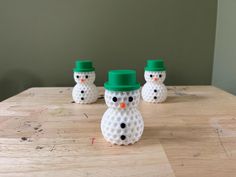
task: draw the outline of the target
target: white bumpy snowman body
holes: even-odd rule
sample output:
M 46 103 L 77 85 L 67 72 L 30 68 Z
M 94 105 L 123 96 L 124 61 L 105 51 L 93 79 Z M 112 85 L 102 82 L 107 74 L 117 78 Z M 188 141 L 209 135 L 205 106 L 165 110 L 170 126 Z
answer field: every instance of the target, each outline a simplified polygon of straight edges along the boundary
M 101 130 L 105 140 L 113 144 L 122 145 L 126 145 L 133 144 L 140 139 L 144 129 L 144 124 L 142 116 L 137 108 L 140 101 L 140 91 L 139 86 L 135 86 L 130 91 L 129 87 L 127 92 L 125 88 L 117 88 L 114 89 L 108 86 L 107 85 L 107 89 L 105 83 L 105 101 L 108 107 L 102 118 L 101 125 Z M 132 70 L 115 70 L 110 72 L 118 72 L 124 73 L 129 72 L 133 71 L 136 75 L 136 72 Z M 125 73 L 124 76 L 125 78 Z
M 98 97 L 98 90 L 94 83 L 95 79 L 95 74 L 94 69 L 83 67 L 78 64 L 78 63 L 89 62 L 90 64 L 90 61 L 89 61 L 80 60 L 76 62 L 77 66 L 78 67 L 74 69 L 74 79 L 76 83 L 72 91 L 72 95 L 73 99 L 76 103 L 85 104 L 87 104 L 92 103 L 96 101 Z M 87 66 L 86 64 L 85 66 Z
M 154 103 L 160 103 L 165 101 L 167 97 L 167 89 L 163 82 L 165 82 L 164 81 L 166 77 L 166 72 L 164 69 L 163 61 L 161 60 L 148 60 L 148 64 L 152 66 L 154 65 L 154 67 L 146 66 L 144 75 L 146 82 L 142 89 L 142 97 L 144 101 Z

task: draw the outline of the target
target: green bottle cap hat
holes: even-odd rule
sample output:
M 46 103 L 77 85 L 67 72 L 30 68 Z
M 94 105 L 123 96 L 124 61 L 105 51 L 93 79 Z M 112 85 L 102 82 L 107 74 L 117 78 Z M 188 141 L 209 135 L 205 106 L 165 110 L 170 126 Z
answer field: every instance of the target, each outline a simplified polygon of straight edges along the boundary
M 147 64 L 145 68 L 145 71 L 165 71 L 165 68 L 164 63 L 162 59 L 158 59 L 156 60 L 147 60 Z
M 87 72 L 94 71 L 95 69 L 93 66 L 92 61 L 88 60 L 77 60 L 76 63 L 76 67 L 72 70 L 75 72 Z
M 136 90 L 140 88 L 140 84 L 136 81 L 136 71 L 134 70 L 112 70 L 108 72 L 108 80 L 104 85 L 105 89 L 113 91 L 127 91 Z

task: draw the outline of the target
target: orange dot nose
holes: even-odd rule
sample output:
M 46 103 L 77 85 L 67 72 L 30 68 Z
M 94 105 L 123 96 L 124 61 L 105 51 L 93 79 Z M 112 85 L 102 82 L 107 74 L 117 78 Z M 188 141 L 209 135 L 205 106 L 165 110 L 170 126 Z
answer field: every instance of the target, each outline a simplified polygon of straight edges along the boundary
M 84 79 L 80 79 L 80 82 L 84 82 L 85 80 Z
M 120 102 L 120 108 L 124 109 L 125 107 L 126 109 L 126 105 L 123 101 L 121 104 Z
M 154 81 L 157 81 L 159 79 L 156 77 L 154 77 Z

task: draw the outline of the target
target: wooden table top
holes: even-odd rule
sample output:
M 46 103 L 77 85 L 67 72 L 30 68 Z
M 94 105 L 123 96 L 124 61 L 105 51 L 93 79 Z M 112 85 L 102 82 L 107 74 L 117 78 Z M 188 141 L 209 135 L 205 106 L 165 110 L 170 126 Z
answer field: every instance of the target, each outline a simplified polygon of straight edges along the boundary
M 139 142 L 130 146 L 115 146 L 104 141 L 100 129 L 100 122 L 103 114 L 107 108 L 102 97 L 95 104 L 83 105 L 72 103 L 71 88 L 32 88 L 25 91 L 0 103 L 0 176 L 19 176 L 30 177 L 34 176 L 71 177 L 93 176 L 102 177 L 213 177 L 236 177 L 236 97 L 212 86 L 179 86 L 177 87 L 168 87 L 168 100 L 162 104 L 152 104 L 141 101 L 140 111 L 143 116 L 145 125 L 143 136 Z M 100 88 L 100 95 L 103 95 L 103 88 Z

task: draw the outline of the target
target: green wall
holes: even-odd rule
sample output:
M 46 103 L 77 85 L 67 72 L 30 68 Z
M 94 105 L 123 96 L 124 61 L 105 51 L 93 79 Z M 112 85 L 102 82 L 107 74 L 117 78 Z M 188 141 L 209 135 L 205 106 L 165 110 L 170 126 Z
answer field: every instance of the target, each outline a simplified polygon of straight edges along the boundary
M 236 1 L 234 0 L 219 0 L 218 3 L 218 11 L 216 36 L 215 49 L 214 65 L 213 76 L 213 85 L 214 85 L 223 89 L 236 95 L 236 19 L 235 21 L 236 13 Z
M 139 81 L 143 83 L 143 70 L 146 59 L 153 58 L 160 56 L 164 57 L 167 66 L 168 72 L 166 83 L 168 85 L 210 84 L 211 80 L 213 56 L 217 4 L 217 0 L 119 0 L 32 0 L 0 0 L 0 100 L 10 96 L 32 86 L 70 86 L 75 85 L 72 76 L 72 69 L 76 58 L 92 58 L 96 67 L 97 74 L 96 85 L 102 85 L 106 79 L 106 74 L 109 69 L 114 69 L 129 68 L 137 70 Z

